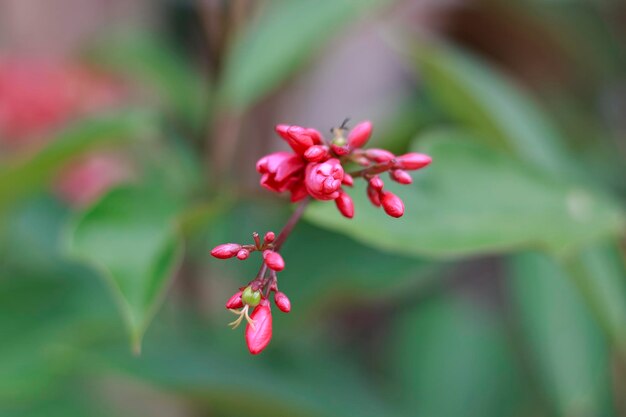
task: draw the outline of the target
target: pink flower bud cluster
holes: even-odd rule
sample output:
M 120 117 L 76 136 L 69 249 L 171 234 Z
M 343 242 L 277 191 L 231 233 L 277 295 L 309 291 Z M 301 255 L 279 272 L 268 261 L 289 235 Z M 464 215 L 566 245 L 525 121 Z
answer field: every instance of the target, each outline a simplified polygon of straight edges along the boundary
M 268 300 L 270 293 L 274 292 L 274 302 L 280 311 L 287 313 L 291 310 L 291 304 L 289 298 L 283 293 L 278 290 L 277 273 L 285 268 L 285 262 L 277 250 L 275 232 L 266 232 L 262 242 L 257 232 L 253 234 L 254 244 L 244 245 L 233 243 L 227 243 L 216 246 L 211 252 L 212 256 L 221 259 L 226 259 L 236 257 L 241 260 L 247 259 L 250 253 L 256 251 L 262 252 L 263 258 L 263 265 L 258 276 L 230 297 L 226 303 L 226 308 L 240 317 L 230 324 L 235 328 L 245 319 L 247 323 L 245 334 L 246 343 L 251 354 L 259 354 L 269 343 L 272 336 L 272 318 L 270 304 Z M 265 273 L 269 269 L 269 276 Z M 252 311 L 249 315 L 250 308 Z
M 431 163 L 431 158 L 423 154 L 413 153 L 397 156 L 385 149 L 362 149 L 372 135 L 372 124 L 368 120 L 357 124 L 344 138 L 347 129 L 343 127 L 331 129 L 335 138 L 328 141 L 315 129 L 286 125 L 277 125 L 275 131 L 292 147 L 292 152 L 277 152 L 265 156 L 257 162 L 257 170 L 261 175 L 260 184 L 265 188 L 278 193 L 290 191 L 292 203 L 298 201 L 308 196 L 321 201 L 333 200 L 341 214 L 348 218 L 354 217 L 354 205 L 350 196 L 344 192 L 343 186 L 352 187 L 354 180 L 353 175 L 345 172 L 344 164 L 354 163 L 365 167 L 354 175 L 362 177 L 369 183 L 367 193 L 370 200 L 375 206 L 383 208 L 387 214 L 393 217 L 401 217 L 405 211 L 402 200 L 396 195 L 384 190 L 384 184 L 378 175 L 388 171 L 391 179 L 402 184 L 409 184 L 413 181 L 407 171 L 423 168 Z
M 372 124 L 368 121 L 357 124 L 350 132 L 343 123 L 339 128 L 332 129 L 333 139 L 328 141 L 315 129 L 284 125 L 277 125 L 275 131 L 291 146 L 292 152 L 276 152 L 265 156 L 257 162 L 256 167 L 261 176 L 260 185 L 269 190 L 278 193 L 289 192 L 293 203 L 309 197 L 321 201 L 334 201 L 341 214 L 348 218 L 354 217 L 354 203 L 343 187 L 353 187 L 355 177 L 368 181 L 367 194 L 371 202 L 377 207 L 382 207 L 387 214 L 393 217 L 401 217 L 404 213 L 404 204 L 399 197 L 385 189 L 380 174 L 388 171 L 390 179 L 401 184 L 409 184 L 413 181 L 408 171 L 422 168 L 430 164 L 431 158 L 425 154 L 413 153 L 397 156 L 385 149 L 362 149 L 372 134 Z M 257 233 L 253 234 L 254 244 L 225 243 L 214 248 L 211 253 L 215 258 L 224 259 L 236 257 L 241 260 L 247 259 L 252 251 L 262 252 L 263 262 L 257 276 L 232 296 L 226 303 L 226 308 L 239 317 L 230 324 L 235 328 L 246 319 L 245 341 L 251 354 L 258 354 L 266 348 L 272 338 L 272 317 L 269 296 L 274 292 L 274 302 L 278 309 L 287 313 L 292 309 L 289 298 L 278 290 L 277 273 L 285 269 L 285 262 L 279 252 L 280 247 L 304 211 L 306 203 L 302 203 L 289 220 L 278 237 L 272 232 L 267 232 L 262 241 Z M 349 173 L 343 167 L 349 164 L 361 166 L 360 170 Z

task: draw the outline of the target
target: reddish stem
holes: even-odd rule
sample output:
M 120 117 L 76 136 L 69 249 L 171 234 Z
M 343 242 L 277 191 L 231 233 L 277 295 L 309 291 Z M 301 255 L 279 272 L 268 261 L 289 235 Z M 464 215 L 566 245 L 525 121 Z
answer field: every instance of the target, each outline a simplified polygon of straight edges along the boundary
M 289 219 L 274 242 L 274 251 L 278 252 L 283 244 L 289 236 L 301 218 L 310 200 L 310 196 L 300 202 L 298 206 Z M 256 277 L 249 285 L 252 285 L 255 291 L 264 287 L 271 281 L 264 279 L 268 269 L 267 264 L 263 262 Z

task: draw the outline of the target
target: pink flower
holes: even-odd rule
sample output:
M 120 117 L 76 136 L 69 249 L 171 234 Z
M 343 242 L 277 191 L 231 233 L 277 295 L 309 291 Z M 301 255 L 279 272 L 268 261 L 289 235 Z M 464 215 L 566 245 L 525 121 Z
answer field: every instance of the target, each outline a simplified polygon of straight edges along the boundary
M 262 175 L 260 183 L 264 187 L 275 192 L 282 192 L 291 190 L 299 184 L 302 180 L 302 173 L 306 163 L 297 155 L 287 152 L 277 152 L 265 156 L 258 161 L 256 165 L 257 171 Z
M 129 162 L 121 155 L 103 152 L 96 154 L 91 154 L 74 161 L 63 167 L 54 184 L 54 190 L 64 200 L 76 206 L 85 206 L 92 203 L 113 187 L 129 180 L 132 176 L 132 170 Z
M 313 198 L 320 200 L 333 200 L 339 197 L 339 190 L 341 186 L 344 174 L 344 171 L 339 160 L 335 158 L 332 158 L 327 161 L 322 163 L 311 163 L 307 165 L 305 173 L 305 185 L 308 192 Z
M 254 355 L 258 354 L 267 347 L 272 337 L 272 316 L 268 300 L 261 300 L 260 304 L 255 308 L 250 317 L 253 323 L 254 324 L 248 323 L 246 327 L 245 336 L 246 342 L 250 353 Z

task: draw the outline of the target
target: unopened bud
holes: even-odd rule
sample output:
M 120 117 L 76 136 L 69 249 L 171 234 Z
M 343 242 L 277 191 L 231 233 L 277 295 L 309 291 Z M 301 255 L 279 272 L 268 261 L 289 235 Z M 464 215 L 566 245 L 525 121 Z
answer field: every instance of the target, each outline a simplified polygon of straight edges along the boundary
M 363 146 L 369 139 L 371 135 L 372 129 L 372 123 L 369 121 L 365 121 L 356 125 L 350 132 L 348 136 L 348 141 L 349 145 L 353 148 L 359 148 Z
M 403 170 L 397 169 L 396 170 L 392 170 L 390 173 L 390 178 L 395 181 L 401 184 L 411 184 L 412 182 L 412 178 L 409 173 Z
M 349 174 L 344 172 L 344 176 L 341 184 L 352 187 L 354 183 L 354 181 L 353 177 Z
M 244 260 L 248 258 L 250 253 L 247 249 L 241 249 L 237 254 L 237 258 L 240 260 Z
M 426 154 L 418 153 L 407 153 L 409 154 L 402 155 L 397 158 L 396 166 L 401 169 L 414 170 L 422 168 L 428 165 L 432 162 L 432 158 Z
M 315 145 L 310 147 L 305 151 L 303 156 L 307 161 L 312 162 L 321 162 L 329 157 L 328 147 L 323 145 Z
M 391 216 L 397 218 L 401 217 L 404 213 L 404 205 L 402 201 L 399 197 L 394 194 L 390 192 L 383 192 L 382 194 L 381 203 L 386 213 Z
M 369 181 L 369 185 L 376 190 L 380 191 L 381 190 L 383 189 L 384 185 L 384 183 L 382 179 L 378 176 L 373 176 Z
M 286 313 L 289 313 L 291 309 L 291 304 L 289 299 L 284 293 L 280 292 L 276 292 L 274 296 L 274 301 L 277 307 L 282 311 Z
M 372 148 L 374 149 L 369 149 L 365 151 L 365 156 L 369 159 L 374 161 L 378 163 L 385 162 L 395 158 L 394 154 L 386 150 L 382 149 Z
M 350 153 L 350 151 L 349 147 L 345 145 L 341 146 L 334 143 L 332 145 L 331 143 L 331 148 L 336 155 L 338 156 L 342 156 L 346 155 Z
M 236 293 L 227 301 L 226 306 L 227 309 L 237 309 L 243 307 L 242 295 L 242 291 L 239 291 Z
M 263 255 L 265 262 L 269 268 L 275 271 L 281 271 L 284 269 L 285 265 L 284 261 L 282 257 L 279 253 L 270 250 L 266 250 Z
M 222 244 L 217 246 L 211 250 L 211 255 L 217 258 L 222 259 L 227 259 L 233 257 L 238 253 L 241 248 L 241 245 L 233 243 Z
M 380 207 L 381 205 L 379 193 L 381 193 L 379 191 L 368 185 L 367 190 L 367 195 L 371 203 L 376 207 Z
M 351 198 L 347 193 L 341 192 L 339 196 L 335 201 L 337 207 L 340 212 L 344 217 L 352 219 L 354 215 L 354 206 L 353 202 Z
M 275 233 L 271 231 L 270 231 L 266 233 L 264 237 L 264 241 L 266 244 L 269 243 L 273 242 L 275 239 Z

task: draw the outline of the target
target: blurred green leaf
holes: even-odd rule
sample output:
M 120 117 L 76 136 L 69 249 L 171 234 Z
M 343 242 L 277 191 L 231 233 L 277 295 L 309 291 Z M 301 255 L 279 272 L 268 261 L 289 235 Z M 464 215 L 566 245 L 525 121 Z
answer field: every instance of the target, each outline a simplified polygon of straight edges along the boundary
M 585 248 L 579 253 L 567 261 L 568 271 L 578 285 L 580 290 L 587 299 L 591 308 L 598 318 L 600 323 L 608 334 L 613 338 L 613 342 L 621 349 L 622 354 L 626 356 L 626 272 L 623 259 L 616 246 L 606 243 Z
M 566 146 L 559 133 L 539 109 L 531 97 L 515 85 L 512 79 L 493 69 L 486 63 L 468 53 L 449 45 L 420 43 L 416 48 L 412 58 L 416 64 L 415 68 L 426 89 L 452 117 L 484 134 L 483 138 L 495 145 L 508 147 L 521 157 L 534 163 L 549 172 L 570 172 L 569 160 Z
M 394 324 L 392 340 L 396 342 L 396 348 L 392 356 L 394 371 L 399 379 L 399 394 L 412 411 L 412 415 L 446 417 L 497 417 L 514 414 L 515 401 L 520 402 L 517 369 L 502 327 L 485 312 L 465 301 L 450 299 L 432 301 L 424 305 L 417 306 L 405 314 Z
M 192 128 L 199 129 L 208 112 L 210 87 L 207 80 L 202 77 L 198 71 L 190 66 L 186 57 L 178 54 L 174 46 L 165 40 L 149 34 L 136 34 L 116 35 L 101 41 L 92 47 L 87 54 L 88 59 L 100 67 L 110 71 L 116 72 L 133 81 L 138 85 L 155 94 L 166 105 L 185 120 Z
M 104 277 L 108 280 L 116 297 L 129 330 L 133 349 L 139 351 L 143 334 L 158 306 L 173 273 L 182 255 L 182 243 L 175 230 L 173 222 L 178 209 L 177 204 L 156 188 L 136 188 L 122 188 L 112 191 L 75 221 L 68 233 L 68 251 L 70 255 L 92 266 Z
M 333 204 L 314 204 L 305 213 L 306 218 L 321 226 L 344 233 L 372 246 L 397 253 L 438 257 L 465 256 L 487 253 L 501 253 L 525 247 L 541 247 L 557 252 L 573 250 L 590 241 L 617 234 L 623 226 L 622 213 L 613 202 L 582 187 L 553 180 L 535 169 L 473 140 L 473 136 L 453 131 L 440 131 L 421 142 L 418 149 L 431 155 L 434 161 L 431 166 L 415 174 L 415 184 L 409 187 L 396 185 L 390 182 L 388 188 L 405 200 L 406 212 L 402 219 L 389 218 L 381 209 L 373 208 L 365 196 L 365 186 L 362 181 L 357 181 L 353 192 L 356 209 L 355 219 L 351 221 L 340 217 Z
M 145 136 L 154 128 L 154 119 L 146 112 L 134 110 L 128 110 L 122 113 L 113 113 L 97 116 L 77 122 L 55 135 L 42 150 L 23 159 L 14 160 L 10 165 L 0 167 L 0 208 L 5 207 L 16 200 L 39 189 L 52 180 L 59 169 L 71 159 L 99 147 L 108 146 L 127 141 L 135 140 Z
M 606 346 L 601 332 L 594 322 L 580 295 L 559 265 L 547 256 L 537 253 L 524 253 L 511 258 L 509 265 L 512 275 L 509 282 L 516 309 L 522 323 L 525 339 L 531 352 L 532 366 L 539 376 L 544 389 L 558 414 L 562 416 L 602 416 L 610 414 L 610 394 L 609 365 Z
M 282 367 L 268 363 L 267 352 L 263 353 L 265 359 L 249 355 L 244 347 L 238 350 L 216 348 L 213 343 L 200 336 L 192 340 L 182 332 L 176 332 L 174 336 L 151 336 L 141 357 L 137 359 L 116 350 L 105 351 L 99 360 L 92 361 L 108 374 L 113 370 L 125 376 L 157 386 L 207 405 L 220 415 L 237 416 L 279 417 L 283 416 L 332 417 L 358 416 L 369 417 L 398 416 L 395 412 L 377 398 L 367 379 L 357 374 L 340 362 L 326 357 L 316 357 L 314 363 L 318 366 L 312 366 L 311 357 L 303 357 L 302 362 L 279 358 L 279 362 L 289 361 L 290 366 Z M 204 330 L 196 329 L 196 333 Z
M 315 0 L 275 1 L 269 3 L 259 18 L 249 26 L 233 46 L 225 68 L 221 97 L 229 106 L 239 109 L 249 106 L 276 87 L 284 80 L 300 68 L 341 30 L 367 12 L 387 4 L 388 1 L 360 0 Z

